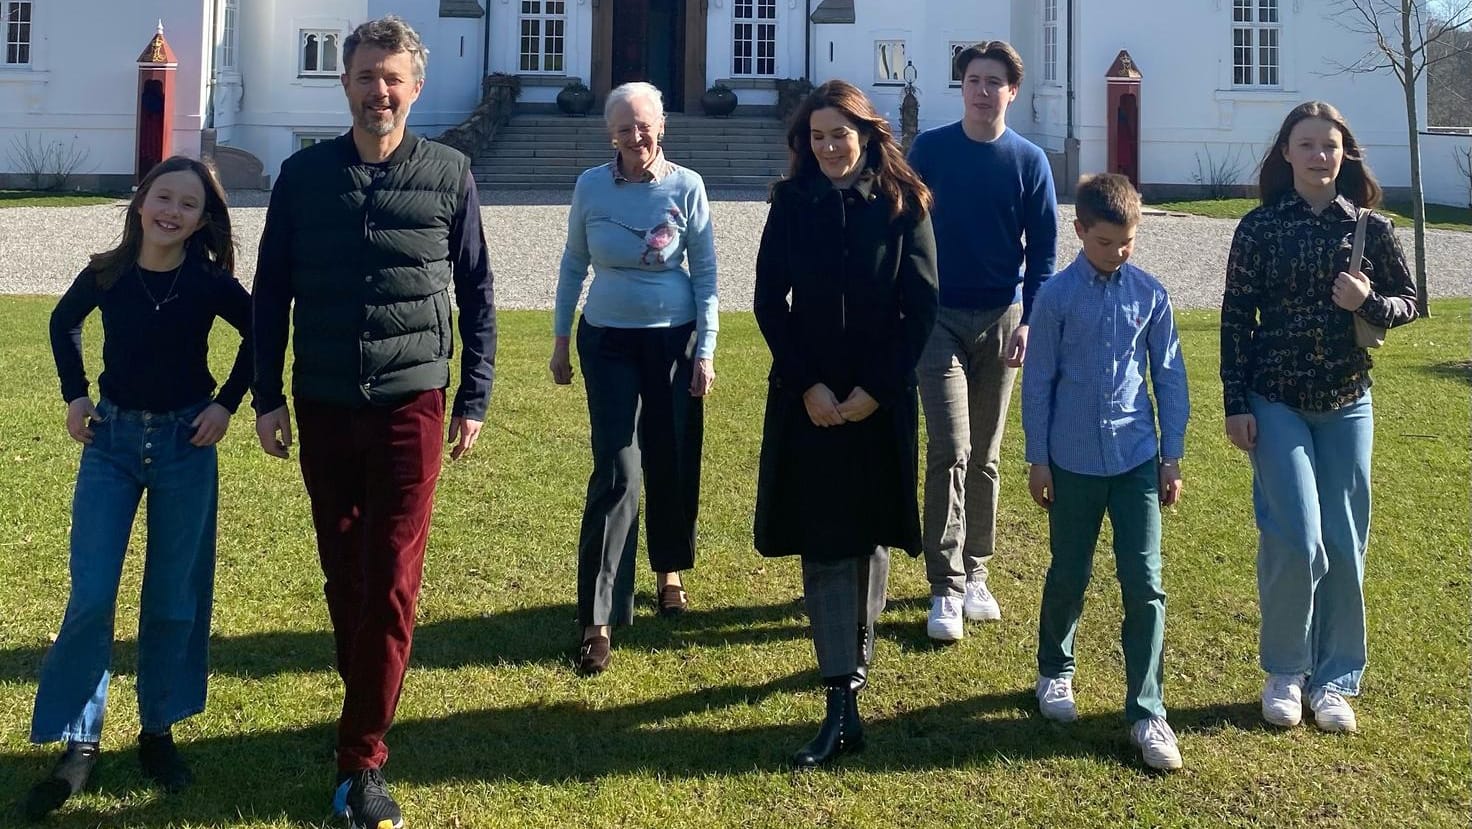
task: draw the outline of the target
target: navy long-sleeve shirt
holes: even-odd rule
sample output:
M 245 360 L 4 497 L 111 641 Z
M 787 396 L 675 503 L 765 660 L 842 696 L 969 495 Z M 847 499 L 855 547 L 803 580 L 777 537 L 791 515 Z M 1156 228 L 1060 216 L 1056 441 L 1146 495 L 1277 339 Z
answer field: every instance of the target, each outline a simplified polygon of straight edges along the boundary
M 161 413 L 181 409 L 211 396 L 217 384 L 208 367 L 208 340 L 215 318 L 222 318 L 241 333 L 242 339 L 231 372 L 213 401 L 234 413 L 251 383 L 251 299 L 239 281 L 202 259 L 191 254 L 178 271 L 156 272 L 130 266 L 110 288 L 102 290 L 93 271 L 85 268 L 57 304 L 50 318 L 50 338 L 63 398 L 68 402 L 90 394 L 82 347 L 82 325 L 94 309 L 101 309 L 103 328 L 103 370 L 97 381 L 102 395 L 121 408 Z
M 967 137 L 959 121 L 918 135 L 910 151 L 908 160 L 936 197 L 932 217 L 937 245 L 941 307 L 961 309 L 999 308 L 1022 301 L 1024 323 L 1028 322 L 1037 288 L 1054 272 L 1057 240 L 1057 203 L 1050 166 L 1044 151 L 1008 127 L 994 142 L 979 142 Z
M 494 378 L 494 358 L 497 332 L 494 307 L 493 282 L 479 210 L 479 198 L 473 175 L 467 170 L 462 191 L 464 195 L 451 221 L 449 244 L 454 294 L 459 313 L 458 325 L 463 347 L 460 384 L 453 401 L 452 415 L 484 421 Z M 257 276 L 253 287 L 255 311 L 256 389 L 253 405 L 258 413 L 273 411 L 286 403 L 282 379 L 288 342 L 290 309 L 293 297 L 291 279 L 292 262 L 289 220 L 283 199 L 289 199 L 289 184 L 278 181 L 271 197 L 259 251 Z

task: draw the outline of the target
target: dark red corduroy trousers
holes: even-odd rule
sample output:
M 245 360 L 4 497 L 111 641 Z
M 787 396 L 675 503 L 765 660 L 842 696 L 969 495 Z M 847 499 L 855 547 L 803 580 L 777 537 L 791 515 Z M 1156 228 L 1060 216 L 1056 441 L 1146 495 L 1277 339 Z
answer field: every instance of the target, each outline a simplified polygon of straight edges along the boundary
M 301 466 L 311 505 L 325 585 L 324 589 L 335 636 L 337 667 L 346 689 L 338 728 L 337 764 L 341 772 L 381 767 L 388 754 L 383 738 L 393 722 L 409 658 L 435 486 L 440 472 L 445 408 L 444 390 L 426 391 L 396 405 L 352 408 L 297 398 L 296 402 Z

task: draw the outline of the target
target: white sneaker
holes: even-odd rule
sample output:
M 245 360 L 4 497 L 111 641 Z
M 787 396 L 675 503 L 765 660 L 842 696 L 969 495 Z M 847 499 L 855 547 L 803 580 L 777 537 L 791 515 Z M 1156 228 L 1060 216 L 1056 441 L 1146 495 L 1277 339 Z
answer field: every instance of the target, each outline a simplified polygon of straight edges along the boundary
M 964 634 L 962 599 L 958 596 L 932 597 L 932 604 L 927 623 L 927 634 L 931 639 L 944 642 L 955 642 L 963 638 Z
M 1035 695 L 1039 702 L 1040 711 L 1045 718 L 1060 722 L 1074 722 L 1078 717 L 1071 681 L 1071 676 L 1054 678 L 1041 676 L 1037 679 Z
M 984 580 L 967 581 L 965 588 L 964 605 L 964 615 L 966 619 L 974 621 L 999 621 L 1002 617 L 998 602 L 989 590 Z
M 1132 724 L 1130 731 L 1130 738 L 1132 743 L 1141 749 L 1143 759 L 1146 765 L 1153 769 L 1167 771 L 1180 769 L 1183 764 L 1176 737 L 1164 717 L 1151 717 Z
M 1269 674 L 1261 694 L 1261 706 L 1263 718 L 1271 724 L 1283 727 L 1294 727 L 1300 723 L 1302 714 L 1302 693 L 1305 677 L 1301 674 Z
M 1357 720 L 1354 712 L 1346 698 L 1339 692 L 1327 687 L 1320 687 L 1313 690 L 1310 695 L 1309 705 L 1315 716 L 1315 722 L 1318 728 L 1327 732 L 1340 732 L 1351 733 L 1357 731 Z

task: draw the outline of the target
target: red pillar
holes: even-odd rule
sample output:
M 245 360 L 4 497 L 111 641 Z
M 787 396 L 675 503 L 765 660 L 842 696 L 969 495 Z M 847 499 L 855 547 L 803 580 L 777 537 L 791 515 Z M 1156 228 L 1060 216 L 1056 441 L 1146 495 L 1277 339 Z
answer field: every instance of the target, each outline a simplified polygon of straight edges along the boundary
M 172 154 L 172 142 L 175 83 L 177 72 L 177 59 L 163 36 L 163 26 L 160 20 L 156 33 L 137 61 L 138 71 L 135 171 L 136 184 L 157 164 Z
M 1140 187 L 1140 94 L 1142 75 L 1129 53 L 1122 49 L 1106 74 L 1107 98 L 1108 172 L 1126 175 L 1136 187 Z

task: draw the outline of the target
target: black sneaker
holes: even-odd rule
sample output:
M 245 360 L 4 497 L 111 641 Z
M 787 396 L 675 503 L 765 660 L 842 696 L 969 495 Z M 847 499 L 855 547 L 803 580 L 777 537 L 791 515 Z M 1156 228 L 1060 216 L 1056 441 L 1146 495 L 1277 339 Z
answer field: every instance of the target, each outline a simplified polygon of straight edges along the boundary
M 340 772 L 338 778 L 338 783 L 333 802 L 333 811 L 337 816 L 346 818 L 353 829 L 401 829 L 403 821 L 399 808 L 387 790 L 384 778 L 379 769 L 370 768 L 354 772 Z
M 193 783 L 192 773 L 181 757 L 174 743 L 171 732 L 159 734 L 142 733 L 139 737 L 139 759 L 144 775 L 166 792 L 172 794 L 182 791 Z
M 86 786 L 100 754 L 98 743 L 68 743 L 66 749 L 48 776 L 30 789 L 21 807 L 26 820 L 40 821 L 64 804 L 69 797 L 82 791 Z

